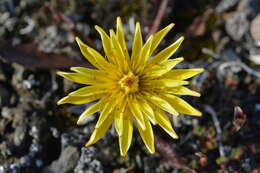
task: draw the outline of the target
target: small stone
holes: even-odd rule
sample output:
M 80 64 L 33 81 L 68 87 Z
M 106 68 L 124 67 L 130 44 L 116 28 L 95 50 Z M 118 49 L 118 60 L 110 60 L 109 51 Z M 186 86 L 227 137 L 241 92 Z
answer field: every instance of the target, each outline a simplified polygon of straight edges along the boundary
M 231 37 L 233 39 L 236 41 L 240 41 L 246 32 L 248 31 L 249 25 L 246 14 L 242 12 L 236 12 L 238 13 L 234 13 L 231 17 L 228 18 L 226 23 L 225 28 L 227 32 Z
M 12 109 L 11 109 L 7 107 L 2 107 L 2 109 L 1 113 L 2 117 L 8 120 L 11 120 L 13 117 L 13 113 Z
M 20 149 L 22 148 L 24 143 L 25 143 L 25 141 L 27 134 L 27 127 L 25 125 L 21 125 L 17 127 L 16 126 L 14 136 L 13 141 L 14 139 L 14 145 Z
M 251 24 L 250 29 L 251 35 L 252 37 L 255 41 L 260 40 L 260 14 L 256 16 L 253 20 Z
M 96 173 L 94 172 L 102 173 L 104 172 L 103 167 L 101 163 L 97 158 L 97 150 L 93 147 L 89 147 L 85 148 L 85 147 L 81 149 L 81 155 L 76 167 L 74 170 L 75 173 Z
M 10 98 L 10 94 L 9 91 L 0 84 L 0 106 L 8 103 Z
M 79 157 L 79 153 L 76 147 L 71 146 L 67 146 L 62 152 L 58 160 L 54 161 L 51 165 L 43 170 L 42 173 L 68 173 L 72 172 L 72 171 L 75 167 L 78 161 Z
M 219 1 L 221 2 L 217 5 L 216 10 L 218 13 L 221 13 L 227 10 L 228 10 L 236 5 L 239 1 L 240 0 L 221 0 L 223 1 Z

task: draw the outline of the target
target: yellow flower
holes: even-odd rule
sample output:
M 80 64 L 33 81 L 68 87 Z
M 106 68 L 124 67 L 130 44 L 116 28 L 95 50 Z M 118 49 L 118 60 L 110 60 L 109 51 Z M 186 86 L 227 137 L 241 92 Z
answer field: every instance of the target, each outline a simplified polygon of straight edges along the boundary
M 131 144 L 133 132 L 133 121 L 137 128 L 143 141 L 150 153 L 154 153 L 154 136 L 151 124 L 158 125 L 162 128 L 172 137 L 177 139 L 178 137 L 174 130 L 168 117 L 165 112 L 177 116 L 181 113 L 197 116 L 201 116 L 201 113 L 176 95 L 183 95 L 200 96 L 200 94 L 185 87 L 188 83 L 187 79 L 204 71 L 200 68 L 196 69 L 179 69 L 171 70 L 175 65 L 183 61 L 182 57 L 173 59 L 169 59 L 180 45 L 184 38 L 182 37 L 168 47 L 153 56 L 152 54 L 166 34 L 170 31 L 174 24 L 169 25 L 160 31 L 149 37 L 144 45 L 143 42 L 140 25 L 137 21 L 132 47 L 131 56 L 128 52 L 121 20 L 118 16 L 117 21 L 116 33 L 111 29 L 108 36 L 98 25 L 95 28 L 101 36 L 105 57 L 92 48 L 86 45 L 77 37 L 76 40 L 83 55 L 97 69 L 92 69 L 81 67 L 71 67 L 72 72 L 58 72 L 58 74 L 74 82 L 88 85 L 71 93 L 67 96 L 59 100 L 58 104 L 70 103 L 75 104 L 82 104 L 97 101 L 85 110 L 79 117 L 77 124 L 81 125 L 85 123 L 88 116 L 100 111 L 99 119 L 96 124 L 95 129 L 86 145 L 87 146 L 94 144 L 102 137 L 113 122 L 119 137 L 120 153 L 125 156 Z

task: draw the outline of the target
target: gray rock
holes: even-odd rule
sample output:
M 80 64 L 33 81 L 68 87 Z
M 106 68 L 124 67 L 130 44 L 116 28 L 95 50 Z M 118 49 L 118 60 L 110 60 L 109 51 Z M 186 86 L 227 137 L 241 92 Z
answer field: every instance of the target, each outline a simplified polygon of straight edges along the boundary
M 68 173 L 72 171 L 75 167 L 79 158 L 79 153 L 76 147 L 71 146 L 67 146 L 62 152 L 58 160 L 54 161 L 51 165 L 43 170 L 42 173 Z
M 16 126 L 13 141 L 15 146 L 21 148 L 22 148 L 24 143 L 25 143 L 25 141 L 27 134 L 27 129 L 26 125 L 21 125 L 17 127 Z
M 11 148 L 10 144 L 5 141 L 3 141 L 0 145 L 0 155 L 4 157 L 5 158 L 6 158 L 12 154 Z
M 91 132 L 89 128 L 87 127 L 86 127 L 82 129 L 76 128 L 74 128 L 71 132 L 65 133 L 64 132 L 61 136 L 62 149 L 64 149 L 68 146 L 76 146 L 81 148 L 86 142 L 87 140 L 90 136 Z
M 8 90 L 1 85 L 0 86 L 0 106 L 8 103 L 10 98 L 10 94 Z
M 250 31 L 252 38 L 256 41 L 260 41 L 260 28 L 259 30 L 260 26 L 260 14 L 256 16 L 253 20 L 250 27 Z
M 234 13 L 234 15 L 229 18 L 226 23 L 225 26 L 226 31 L 231 37 L 233 39 L 236 41 L 240 41 L 246 32 L 248 31 L 249 27 L 249 22 L 248 22 L 246 14 L 242 12 L 236 12 L 238 13 Z
M 217 5 L 216 9 L 216 12 L 221 13 L 227 10 L 228 10 L 236 5 L 240 0 L 224 0 L 220 1 L 221 2 Z
M 97 158 L 97 150 L 93 147 L 85 147 L 81 149 L 81 154 L 80 159 L 77 164 L 76 168 L 74 170 L 75 173 L 103 173 L 104 171 L 103 167 L 101 163 Z
M 143 163 L 144 173 L 155 173 L 157 172 L 158 164 L 158 160 L 156 160 L 155 156 L 149 156 L 151 157 L 146 157 L 143 159 Z
M 8 107 L 2 107 L 2 109 L 1 113 L 2 117 L 8 120 L 12 120 L 13 118 L 13 110 Z

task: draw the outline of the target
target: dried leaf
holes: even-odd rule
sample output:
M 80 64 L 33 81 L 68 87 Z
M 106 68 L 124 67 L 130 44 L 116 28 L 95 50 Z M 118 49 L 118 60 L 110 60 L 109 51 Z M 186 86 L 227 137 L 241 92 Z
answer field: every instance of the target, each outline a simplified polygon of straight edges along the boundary
M 9 42 L 7 41 L 0 45 L 0 57 L 9 62 L 16 63 L 24 66 L 31 69 L 35 68 L 52 69 L 61 68 L 65 68 L 73 66 L 82 66 L 82 64 L 71 59 L 66 56 L 58 54 L 52 53 L 45 53 L 38 50 L 37 51 L 37 46 L 33 44 L 27 44 L 14 46 Z M 86 66 L 90 67 L 90 65 L 86 63 Z
M 245 124 L 247 116 L 246 115 L 239 106 L 236 106 L 234 109 L 234 114 L 233 127 L 232 131 L 235 132 L 239 131 L 241 127 Z

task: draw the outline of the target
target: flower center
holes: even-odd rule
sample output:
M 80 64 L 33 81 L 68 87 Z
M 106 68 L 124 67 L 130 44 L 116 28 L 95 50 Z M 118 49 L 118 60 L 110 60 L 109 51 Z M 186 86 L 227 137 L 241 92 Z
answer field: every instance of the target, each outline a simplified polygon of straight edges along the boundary
M 138 90 L 138 85 L 139 81 L 138 76 L 136 76 L 131 72 L 127 73 L 129 74 L 123 76 L 119 82 L 119 84 L 123 90 L 127 93 L 132 92 L 137 92 Z

